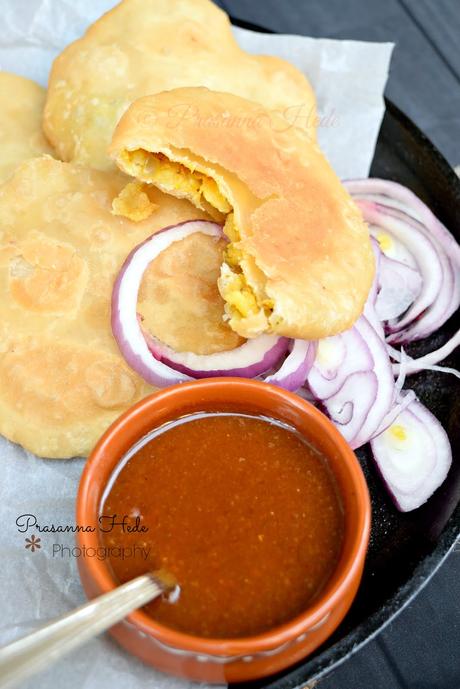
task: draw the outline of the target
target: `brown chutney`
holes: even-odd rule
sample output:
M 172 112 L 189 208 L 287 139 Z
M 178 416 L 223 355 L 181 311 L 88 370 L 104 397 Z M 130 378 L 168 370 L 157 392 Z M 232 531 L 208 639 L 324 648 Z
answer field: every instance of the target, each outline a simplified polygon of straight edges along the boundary
M 305 610 L 321 592 L 334 570 L 341 552 L 344 528 L 344 517 L 338 488 L 326 458 L 291 427 L 271 419 L 240 414 L 215 412 L 189 415 L 155 430 L 129 453 L 113 474 L 101 506 L 104 523 L 120 522 L 126 514 L 128 524 L 147 527 L 145 532 L 131 531 L 116 526 L 100 535 L 102 545 L 108 548 L 110 565 L 116 578 L 122 583 L 149 570 L 163 569 L 173 574 L 180 584 L 178 601 L 158 600 L 144 607 L 147 614 L 165 626 L 197 636 L 215 638 L 238 638 L 258 634 L 290 620 Z M 115 548 L 129 548 L 138 547 L 134 554 L 122 560 Z M 139 551 L 145 548 L 146 558 Z

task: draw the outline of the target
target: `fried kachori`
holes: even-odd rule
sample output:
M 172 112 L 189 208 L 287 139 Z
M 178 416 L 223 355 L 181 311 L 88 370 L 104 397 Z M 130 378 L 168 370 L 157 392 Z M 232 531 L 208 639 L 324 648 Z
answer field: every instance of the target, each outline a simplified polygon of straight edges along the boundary
M 61 159 L 80 162 L 101 169 L 107 169 L 111 164 L 106 151 L 116 124 L 129 105 L 139 97 L 181 86 L 204 86 L 241 95 L 263 104 L 266 108 L 278 110 L 292 118 L 291 110 L 301 107 L 310 113 L 309 132 L 314 137 L 315 121 L 315 99 L 312 89 L 302 73 L 286 61 L 270 56 L 253 56 L 240 49 L 233 36 L 229 19 L 224 12 L 208 0 L 124 0 L 92 25 L 82 38 L 69 45 L 55 60 L 50 76 L 43 128 Z M 194 115 L 180 104 L 172 116 L 181 119 Z
M 46 153 L 51 154 L 52 150 L 45 138 L 42 131 L 42 120 L 46 94 L 45 89 L 27 78 L 3 71 L 0 75 L 0 145 L 2 153 L 0 161 L 0 183 L 6 180 L 20 163 L 26 160 Z
M 119 168 L 142 183 L 152 185 L 179 198 L 189 199 L 197 207 L 225 221 L 224 231 L 230 241 L 225 252 L 219 283 L 230 325 L 242 337 L 254 337 L 266 332 L 309 340 L 331 336 L 350 328 L 362 312 L 374 275 L 374 260 L 368 230 L 358 209 L 315 143 L 300 129 L 287 126 L 282 118 L 253 102 L 232 94 L 213 92 L 205 87 L 175 89 L 139 99 L 129 109 L 117 126 L 110 151 Z M 172 128 L 170 114 L 178 104 L 187 104 L 201 112 L 201 119 L 183 119 Z
M 112 201 L 128 181 L 121 173 L 98 171 L 44 157 L 24 162 L 0 190 L 0 433 L 38 455 L 57 458 L 87 454 L 102 433 L 121 412 L 152 390 L 124 361 L 112 336 L 110 320 L 111 293 L 115 278 L 125 258 L 135 246 L 163 227 L 191 219 L 208 217 L 185 200 L 178 200 L 153 188 L 149 194 L 156 211 L 145 221 L 135 222 L 112 214 Z M 197 235 L 172 245 L 150 265 L 143 279 L 138 307 L 146 328 L 157 337 L 177 349 L 209 353 L 231 348 L 239 342 L 238 336 L 222 321 L 223 303 L 216 286 L 224 243 L 217 244 L 209 237 Z

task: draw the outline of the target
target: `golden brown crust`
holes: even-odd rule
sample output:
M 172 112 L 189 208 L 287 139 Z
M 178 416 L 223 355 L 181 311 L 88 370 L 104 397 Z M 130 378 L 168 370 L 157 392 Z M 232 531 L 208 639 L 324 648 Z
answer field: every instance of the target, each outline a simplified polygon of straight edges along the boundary
M 204 86 L 241 95 L 264 104 L 267 108 L 290 112 L 291 108 L 301 107 L 315 115 L 315 98 L 309 83 L 295 67 L 278 58 L 250 55 L 239 48 L 233 36 L 227 15 L 208 0 L 125 0 L 92 25 L 83 37 L 67 47 L 55 61 L 51 72 L 43 128 L 62 160 L 73 160 L 102 169 L 111 165 L 106 152 L 115 124 L 132 101 L 140 97 L 179 86 Z M 314 136 L 314 124 L 309 131 Z
M 316 145 L 311 143 L 305 133 L 293 127 L 287 127 L 285 121 L 256 104 L 230 94 L 216 93 L 203 88 L 183 88 L 169 91 L 140 99 L 131 106 L 116 128 L 110 152 L 121 169 L 145 182 L 157 183 L 148 168 L 163 161 L 151 155 L 146 167 L 138 164 L 136 151 L 152 152 L 215 180 L 234 210 L 235 223 L 241 236 L 234 244 L 242 256 L 239 266 L 253 290 L 269 303 L 274 302 L 273 312 L 266 317 L 259 314 L 229 321 L 233 328 L 246 337 L 269 331 L 293 337 L 316 339 L 332 335 L 351 327 L 362 311 L 374 275 L 374 264 L 368 230 L 358 210 Z M 192 103 L 200 118 L 174 118 L 179 103 L 183 107 Z M 219 284 L 228 303 L 230 280 L 223 274 Z M 176 195 L 188 197 L 199 205 L 196 198 L 182 191 Z M 174 194 L 175 190 L 166 186 L 161 187 Z
M 103 431 L 121 412 L 152 390 L 127 365 L 119 352 L 111 331 L 110 306 L 113 282 L 125 258 L 134 247 L 165 226 L 206 216 L 188 203 L 163 194 L 152 187 L 151 196 L 157 207 L 149 219 L 135 223 L 111 214 L 112 201 L 126 183 L 126 177 L 117 172 L 100 172 L 61 162 L 46 156 L 25 162 L 0 190 L 0 433 L 38 455 L 58 458 L 87 454 Z M 223 303 L 214 285 L 222 250 L 212 239 L 203 237 L 199 243 L 177 242 L 150 265 L 144 277 L 139 305 L 147 327 L 153 334 L 182 350 L 196 345 L 202 352 L 230 348 L 238 342 L 235 333 L 222 324 Z
M 217 284 L 225 244 L 223 240 L 217 244 L 210 237 L 197 233 L 173 245 L 160 254 L 145 275 L 141 285 L 138 308 L 139 313 L 144 317 L 144 324 L 157 338 L 177 351 L 189 351 L 199 354 L 209 354 L 234 348 L 243 342 L 223 320 L 224 302 L 218 291 Z
M 51 155 L 52 151 L 42 132 L 42 116 L 46 94 L 45 90 L 34 82 L 21 76 L 5 72 L 0 72 L 0 183 L 4 182 L 12 173 L 18 165 L 27 159 L 47 153 Z

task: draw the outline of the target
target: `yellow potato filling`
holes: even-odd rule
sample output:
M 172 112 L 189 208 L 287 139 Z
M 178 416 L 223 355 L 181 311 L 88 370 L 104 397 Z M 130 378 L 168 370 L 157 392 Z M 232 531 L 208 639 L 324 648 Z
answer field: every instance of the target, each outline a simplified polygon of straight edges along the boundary
M 270 316 L 273 309 L 273 301 L 266 298 L 266 294 L 261 294 L 261 287 L 257 290 L 249 284 L 248 277 L 252 276 L 259 286 L 261 282 L 260 272 L 251 256 L 245 255 L 239 247 L 240 234 L 235 222 L 233 212 L 227 216 L 223 231 L 230 241 L 224 252 L 224 268 L 221 273 L 219 284 L 220 291 L 227 305 L 227 313 L 230 317 L 230 321 L 257 315 L 264 321 Z
M 116 198 L 112 201 L 112 214 L 122 216 L 134 221 L 139 222 L 149 217 L 159 207 L 149 198 L 149 189 L 147 184 L 138 182 L 132 182 L 127 184 Z
M 171 160 L 161 153 L 154 154 L 142 149 L 126 151 L 122 154 L 126 169 L 133 176 L 145 183 L 154 184 L 164 191 L 180 197 L 186 197 L 196 206 L 209 212 L 215 210 L 227 216 L 223 230 L 230 241 L 225 250 L 223 258 L 224 263 L 219 284 L 219 289 L 226 303 L 226 310 L 230 325 L 236 324 L 239 320 L 253 316 L 259 321 L 261 330 L 266 329 L 264 324 L 273 311 L 273 302 L 261 293 L 261 287 L 255 290 L 248 282 L 245 272 L 250 276 L 262 276 L 252 257 L 245 255 L 239 246 L 241 236 L 235 221 L 231 205 L 214 179 L 203 173 Z M 263 281 L 254 279 L 254 283 Z
M 162 154 L 153 154 L 141 149 L 133 151 L 125 151 L 123 155 L 131 173 L 135 177 L 145 182 L 155 184 L 165 191 L 190 198 L 195 205 L 206 210 L 206 204 L 203 203 L 203 199 L 221 213 L 226 214 L 231 211 L 231 206 L 220 191 L 215 181 L 204 174 L 191 170 L 181 163 L 171 161 Z

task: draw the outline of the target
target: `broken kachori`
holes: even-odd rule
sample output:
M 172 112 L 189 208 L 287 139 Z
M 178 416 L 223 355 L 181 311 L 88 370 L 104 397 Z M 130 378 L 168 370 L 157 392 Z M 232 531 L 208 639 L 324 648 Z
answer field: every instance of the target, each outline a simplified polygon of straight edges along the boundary
M 330 336 L 350 328 L 362 312 L 374 276 L 374 261 L 368 230 L 359 211 L 315 143 L 300 129 L 285 126 L 284 120 L 255 103 L 232 94 L 214 92 L 204 88 L 181 88 L 142 98 L 132 105 L 117 126 L 110 151 L 120 169 L 142 183 L 150 184 L 176 197 L 189 199 L 195 206 L 225 221 L 224 232 L 229 240 L 224 256 L 219 283 L 230 325 L 240 335 L 248 338 L 269 333 L 310 340 Z M 186 104 L 199 110 L 202 119 L 186 118 L 171 127 L 171 113 L 178 104 Z

